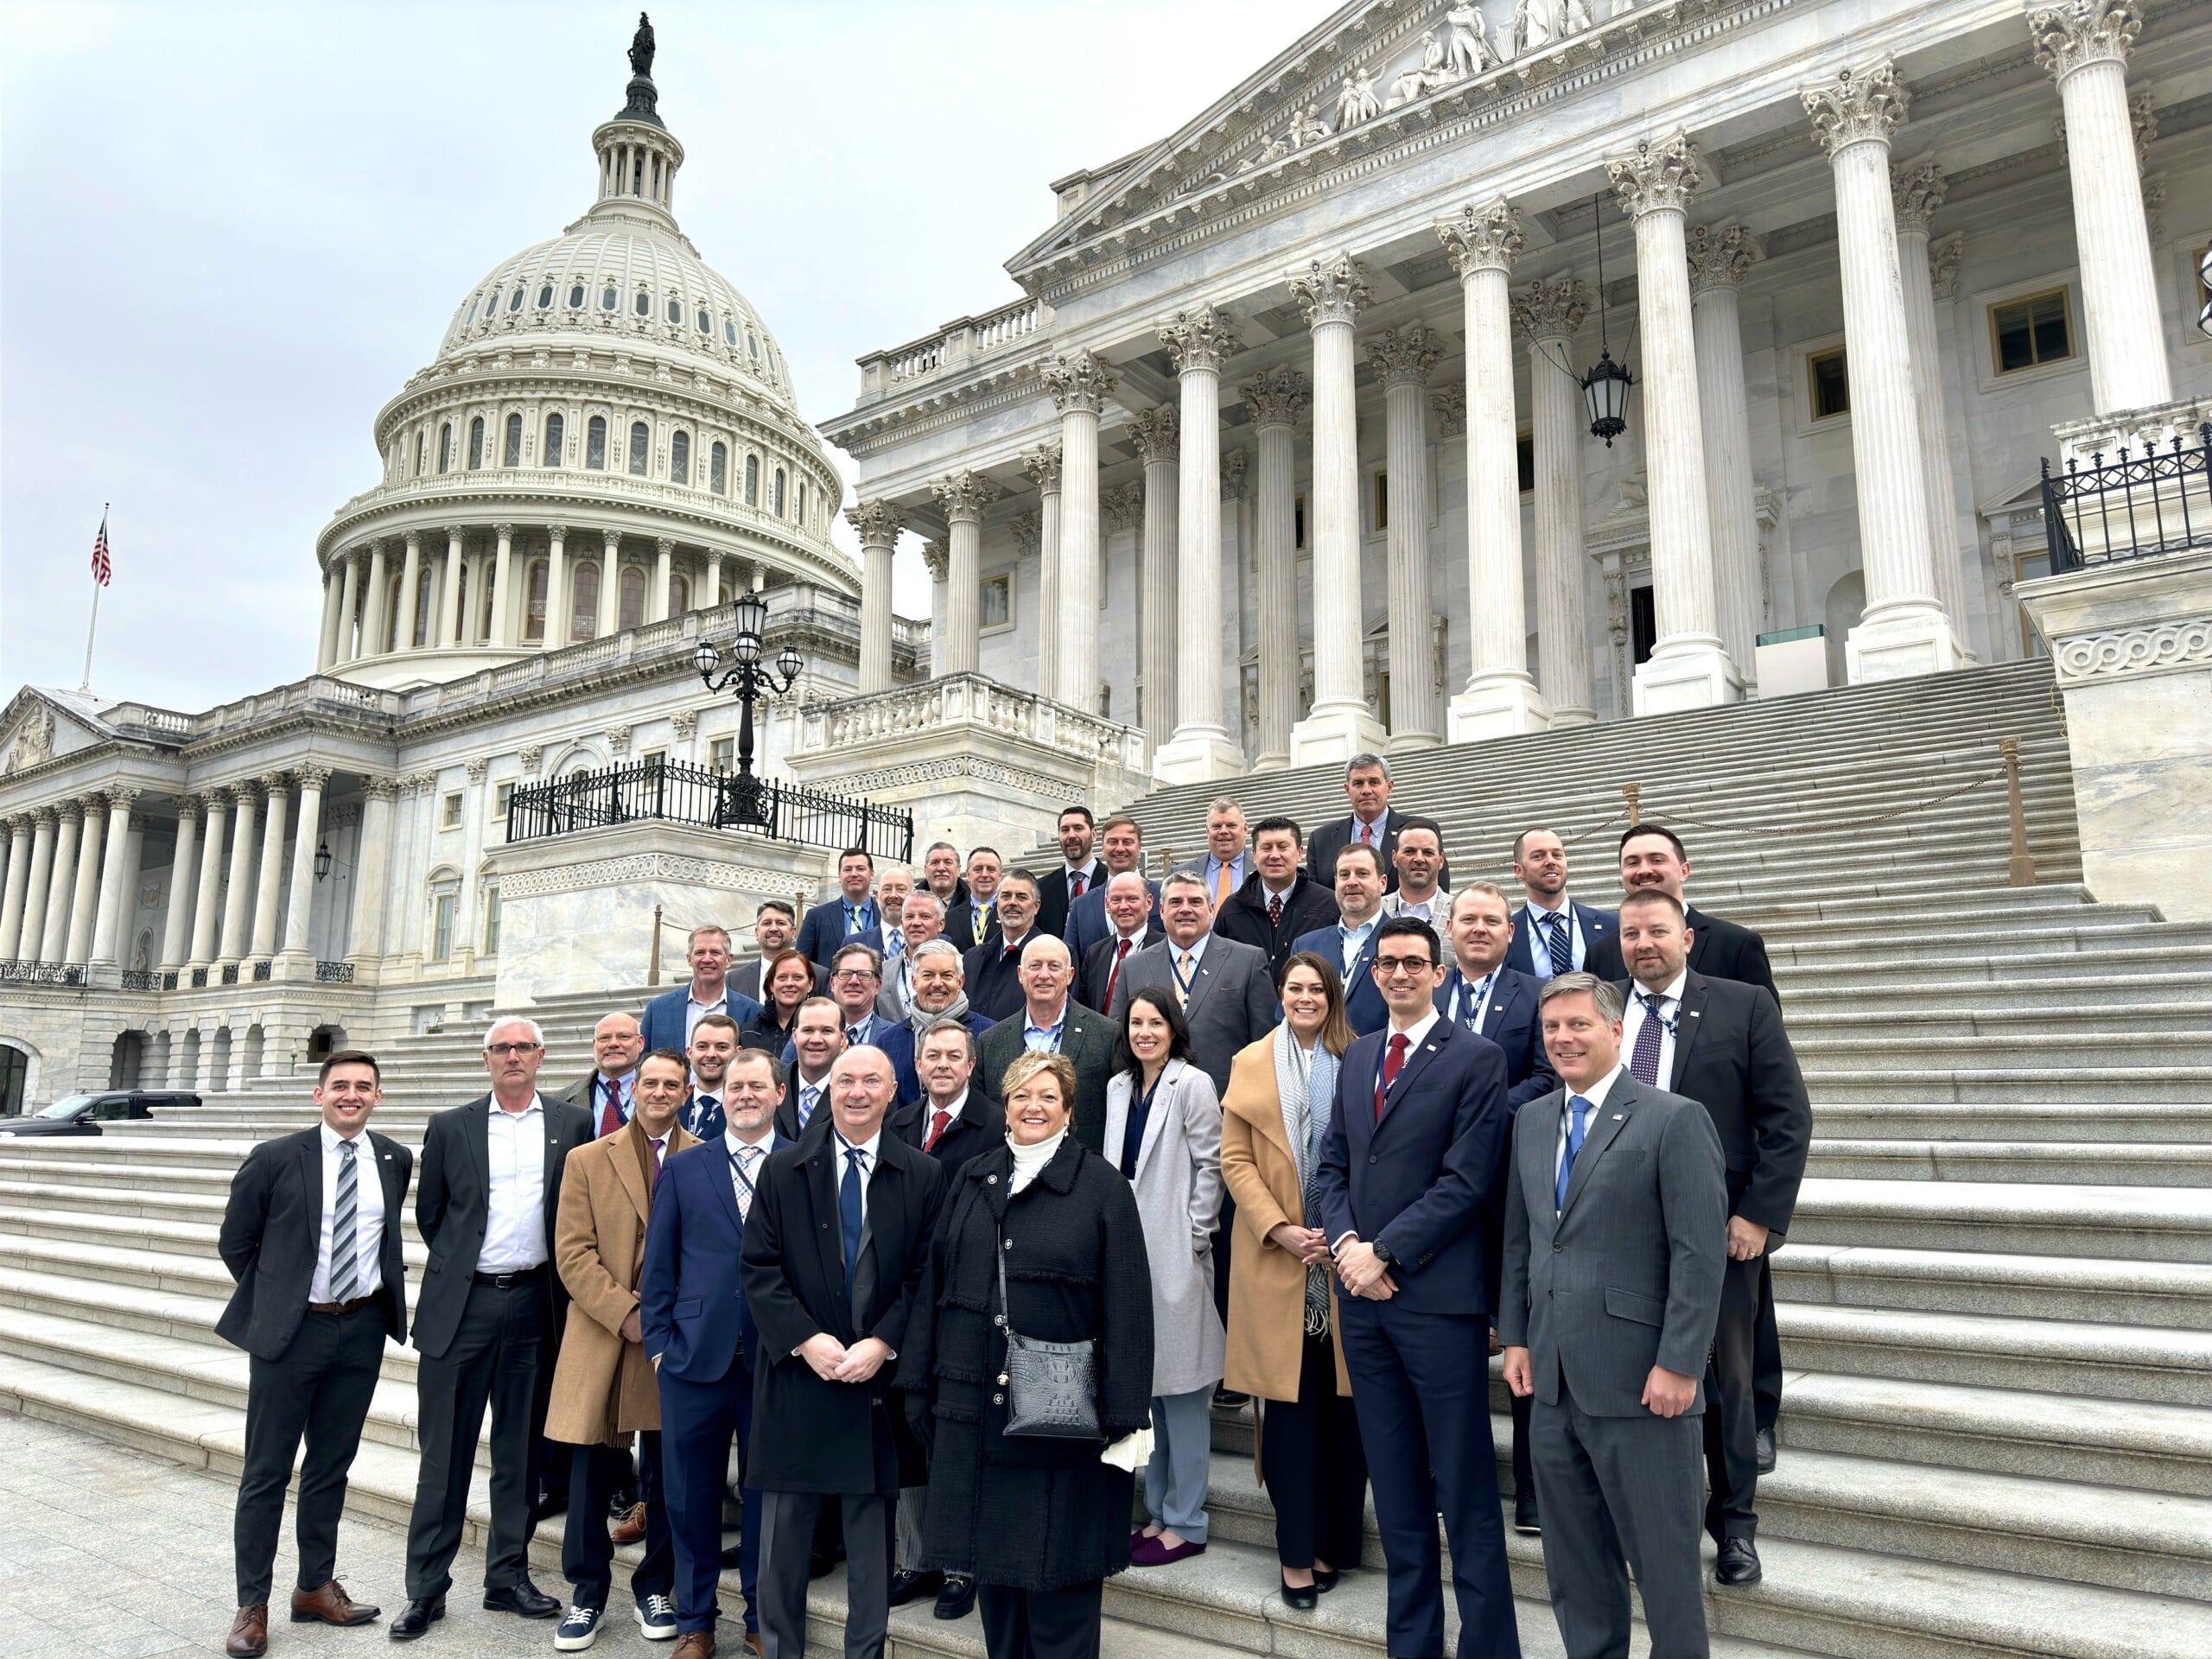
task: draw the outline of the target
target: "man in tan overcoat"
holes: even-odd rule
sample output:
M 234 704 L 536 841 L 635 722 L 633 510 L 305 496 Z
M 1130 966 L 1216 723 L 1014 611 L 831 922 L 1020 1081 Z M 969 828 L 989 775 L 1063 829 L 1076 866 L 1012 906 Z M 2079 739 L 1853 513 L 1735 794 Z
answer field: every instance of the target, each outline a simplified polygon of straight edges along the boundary
M 677 1122 L 688 1092 L 689 1065 L 681 1052 L 658 1050 L 640 1061 L 632 1090 L 633 1113 L 627 1125 L 573 1152 L 566 1167 L 556 1230 L 554 1258 L 571 1300 L 551 1389 L 545 1435 L 575 1448 L 562 1567 L 575 1587 L 572 1606 L 555 1634 L 555 1649 L 570 1652 L 589 1647 L 596 1638 L 611 1588 L 613 1549 L 605 1518 L 609 1500 L 591 1449 L 641 1437 L 639 1491 L 645 1509 L 645 1555 L 632 1577 L 638 1624 L 648 1639 L 669 1639 L 677 1635 L 673 1600 L 673 1554 L 661 1483 L 658 1394 L 651 1363 L 643 1352 L 638 1290 L 653 1190 L 665 1159 L 696 1142 Z

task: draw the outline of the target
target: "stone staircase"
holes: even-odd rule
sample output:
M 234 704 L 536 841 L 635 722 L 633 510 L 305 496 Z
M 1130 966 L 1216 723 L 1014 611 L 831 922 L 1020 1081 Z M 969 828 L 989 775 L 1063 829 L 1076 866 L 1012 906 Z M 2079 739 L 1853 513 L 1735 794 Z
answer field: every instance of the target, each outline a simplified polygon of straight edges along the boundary
M 2212 930 L 2164 924 L 2145 907 L 2098 905 L 2079 887 L 2070 786 L 2047 673 L 2031 664 L 1425 753 L 1399 766 L 1400 800 L 1443 816 L 1456 875 L 1500 875 L 1515 832 L 1541 822 L 1567 836 L 1583 898 L 1603 902 L 1627 783 L 1643 785 L 1643 812 L 1689 839 L 1698 901 L 1765 932 L 1817 1108 L 1813 1165 L 1776 1278 L 1788 1379 L 1779 1469 L 1761 1483 L 1763 1585 L 1707 1595 L 1717 1654 L 1823 1654 L 1844 1659 L 2152 1659 L 2212 1655 L 2212 1039 L 2199 1009 L 2212 979 Z M 213 1247 L 230 1174 L 251 1141 L 313 1121 L 291 1090 L 260 1085 L 98 1140 L 0 1141 L 0 1402 L 189 1462 L 235 1472 L 241 1447 L 246 1360 L 212 1333 L 229 1283 Z M 1274 1597 L 1271 1515 L 1250 1474 L 1249 1417 L 1216 1419 L 1215 1546 L 1196 1560 L 1110 1581 L 1107 1652 L 1177 1659 L 1235 1652 L 1382 1659 L 1381 1573 L 1354 1574 L 1313 1614 L 1293 1614 Z M 382 1129 L 415 1141 L 427 1113 L 481 1091 L 477 1030 L 404 1037 L 387 1047 Z M 356 1467 L 352 1501 L 362 1513 L 404 1520 L 415 1476 L 412 1353 L 392 1348 Z M 1334 774 L 1311 771 L 1248 780 L 1236 789 L 1251 815 L 1288 810 L 1310 823 L 1340 810 Z M 587 1070 L 591 1020 L 644 991 L 542 1005 L 558 1087 Z M 1995 740 L 2019 736 L 2028 836 L 2042 886 L 2008 887 L 2009 824 Z M 1558 1653 L 1536 1540 L 1509 1539 L 1528 1652 Z M 1206 790 L 1161 791 L 1139 806 L 1152 846 L 1196 852 Z M 893 1619 L 897 1654 L 976 1656 L 980 1634 L 906 1609 Z M 816 1648 L 836 1652 L 842 1594 L 835 1577 L 817 1586 Z M 1506 1446 L 1505 1395 L 1493 1378 L 1498 1444 Z M 559 1578 L 551 1537 L 538 1544 L 546 1581 Z

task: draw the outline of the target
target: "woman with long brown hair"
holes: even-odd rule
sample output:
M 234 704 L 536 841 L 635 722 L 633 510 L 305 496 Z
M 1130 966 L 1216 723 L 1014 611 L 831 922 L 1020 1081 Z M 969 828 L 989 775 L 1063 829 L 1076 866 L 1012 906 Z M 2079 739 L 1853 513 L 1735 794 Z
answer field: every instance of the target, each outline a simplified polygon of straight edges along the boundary
M 763 964 L 760 981 L 764 1006 L 759 1017 L 741 1033 L 741 1045 L 780 1057 L 793 1032 L 799 1006 L 814 994 L 817 975 L 815 964 L 797 949 L 787 948 L 774 954 Z

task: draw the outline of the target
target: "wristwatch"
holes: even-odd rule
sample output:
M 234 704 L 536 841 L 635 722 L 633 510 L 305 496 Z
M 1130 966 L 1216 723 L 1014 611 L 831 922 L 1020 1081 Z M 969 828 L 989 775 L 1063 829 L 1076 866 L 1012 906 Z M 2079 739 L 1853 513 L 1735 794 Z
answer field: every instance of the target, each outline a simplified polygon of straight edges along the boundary
M 1395 1265 L 1396 1258 L 1386 1244 L 1377 1242 L 1371 1246 L 1372 1253 L 1376 1259 L 1386 1267 Z

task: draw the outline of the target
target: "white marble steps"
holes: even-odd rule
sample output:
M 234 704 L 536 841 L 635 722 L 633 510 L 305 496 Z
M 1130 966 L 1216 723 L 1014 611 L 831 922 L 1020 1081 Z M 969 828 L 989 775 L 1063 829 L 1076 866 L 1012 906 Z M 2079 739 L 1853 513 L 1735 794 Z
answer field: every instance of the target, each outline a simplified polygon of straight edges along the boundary
M 1870 1071 L 1847 1064 L 1807 1064 L 1802 1069 L 1815 1112 L 1828 1105 L 1912 1099 L 1929 1103 L 2000 1104 L 2007 1103 L 2075 1100 L 2196 1104 L 2212 1099 L 2212 1065 L 2135 1065 L 2054 1071 L 2051 1066 L 1946 1066 Z M 1840 1063 L 1854 1059 L 1862 1049 L 1835 1057 Z
M 1789 1232 L 1792 1243 L 1955 1249 L 2044 1255 L 2120 1256 L 2180 1262 L 2212 1263 L 2212 1189 L 1956 1181 L 1840 1179 L 1815 1176 L 1803 1181 Z
M 1788 1303 L 2024 1317 L 2089 1323 L 2212 1331 L 2212 1265 L 2124 1257 L 2049 1256 L 1813 1243 L 1793 1239 L 1771 1259 L 1777 1298 Z
M 1957 1313 L 1815 1306 L 1777 1300 L 1777 1316 L 1785 1366 L 1850 1376 L 2012 1388 L 2081 1399 L 2116 1399 L 2199 1407 L 2212 1406 L 2212 1332 Z
M 1806 1173 L 1821 1178 L 1955 1182 L 2111 1185 L 2212 1188 L 2212 1144 L 2139 1142 L 1853 1140 L 1816 1135 L 1808 1158 Z
M 2044 1102 L 1956 1103 L 1878 1101 L 1827 1104 L 1816 1110 L 1815 1145 L 1826 1140 L 1952 1141 L 2136 1143 L 2139 1142 L 2212 1144 L 2212 1102 L 2162 1104 L 2139 1101 L 2107 1103 L 2063 1099 Z

